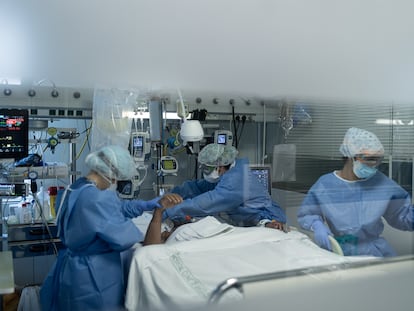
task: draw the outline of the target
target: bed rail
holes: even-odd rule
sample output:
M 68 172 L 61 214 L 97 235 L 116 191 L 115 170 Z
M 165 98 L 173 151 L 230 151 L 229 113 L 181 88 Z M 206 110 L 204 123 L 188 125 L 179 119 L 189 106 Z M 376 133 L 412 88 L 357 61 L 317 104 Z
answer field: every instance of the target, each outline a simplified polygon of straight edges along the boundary
M 247 276 L 229 278 L 222 282 L 214 289 L 209 298 L 208 303 L 210 305 L 217 304 L 224 294 L 231 289 L 237 289 L 243 296 L 244 292 L 243 285 L 249 283 L 280 279 L 288 277 L 299 276 L 328 272 L 357 268 L 361 268 L 369 266 L 391 263 L 396 263 L 409 260 L 414 260 L 414 255 L 408 255 L 406 256 L 402 256 L 383 259 L 385 258 L 372 259 L 364 261 L 353 262 L 306 268 L 302 268 L 293 270 Z

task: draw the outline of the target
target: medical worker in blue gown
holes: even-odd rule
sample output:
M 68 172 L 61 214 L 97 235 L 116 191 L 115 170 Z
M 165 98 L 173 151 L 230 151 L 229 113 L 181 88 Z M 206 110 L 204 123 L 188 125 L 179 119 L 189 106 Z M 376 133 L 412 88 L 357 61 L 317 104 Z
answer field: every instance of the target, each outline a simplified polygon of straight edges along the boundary
M 409 193 L 378 170 L 377 168 L 384 156 L 384 148 L 376 135 L 366 130 L 351 127 L 346 133 L 340 151 L 344 157 L 345 163 L 342 169 L 322 176 L 311 188 L 304 200 L 298 212 L 298 221 L 304 229 L 314 231 L 314 238 L 317 244 L 323 248 L 331 250 L 332 246 L 328 236 L 333 236 L 339 243 L 345 255 L 368 255 L 382 257 L 393 256 L 397 254 L 381 235 L 384 228 L 382 217 L 393 227 L 401 230 L 414 231 L 414 211 Z
M 59 256 L 42 286 L 41 291 L 41 302 L 43 311 L 50 310 L 68 311 L 87 310 L 119 310 L 123 309 L 125 288 L 120 253 L 143 240 L 143 234 L 137 228 L 130 219 L 161 206 L 170 206 L 181 201 L 179 196 L 169 195 L 149 201 L 135 200 L 120 200 L 114 188 L 117 180 L 130 179 L 136 170 L 133 160 L 126 149 L 116 146 L 108 146 L 89 154 L 86 159 L 86 164 L 90 171 L 87 176 L 79 179 L 71 185 L 62 197 L 63 203 L 59 209 L 59 214 L 57 218 L 58 234 L 65 248 L 59 252 Z
M 259 225 L 277 229 L 283 229 L 283 225 L 286 221 L 285 213 L 272 199 L 268 192 L 255 175 L 250 172 L 248 159 L 244 158 L 236 159 L 238 152 L 233 146 L 227 146 L 220 144 L 209 144 L 200 151 L 197 161 L 202 165 L 203 179 L 185 182 L 180 186 L 173 188 L 171 192 L 181 195 L 185 201 L 164 211 L 164 218 L 168 218 L 177 223 L 183 223 L 189 218 L 197 218 L 207 216 L 216 216 L 233 225 L 240 226 L 254 226 Z

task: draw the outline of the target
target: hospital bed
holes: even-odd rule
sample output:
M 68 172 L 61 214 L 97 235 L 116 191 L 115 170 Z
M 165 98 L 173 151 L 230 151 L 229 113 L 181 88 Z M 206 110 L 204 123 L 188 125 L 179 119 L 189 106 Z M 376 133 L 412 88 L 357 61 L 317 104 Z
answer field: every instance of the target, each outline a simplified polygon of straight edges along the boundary
M 165 244 L 137 248 L 133 256 L 130 267 L 125 306 L 127 310 L 192 310 L 218 304 L 222 308 L 244 300 L 245 298 L 239 286 L 225 290 L 225 294 L 214 297 L 221 286 L 230 280 L 244 280 L 260 276 L 277 276 L 276 284 L 285 278 L 290 279 L 294 276 L 300 276 L 299 270 L 317 284 L 322 281 L 334 282 L 344 277 L 348 268 L 361 266 L 368 267 L 384 260 L 371 257 L 345 257 L 319 248 L 306 234 L 293 230 L 287 233 L 277 230 L 261 227 L 241 228 L 221 223 L 212 217 L 206 217 L 197 222 L 181 226 L 173 233 Z M 259 290 L 255 292 L 269 292 L 269 286 L 265 285 L 263 291 Z

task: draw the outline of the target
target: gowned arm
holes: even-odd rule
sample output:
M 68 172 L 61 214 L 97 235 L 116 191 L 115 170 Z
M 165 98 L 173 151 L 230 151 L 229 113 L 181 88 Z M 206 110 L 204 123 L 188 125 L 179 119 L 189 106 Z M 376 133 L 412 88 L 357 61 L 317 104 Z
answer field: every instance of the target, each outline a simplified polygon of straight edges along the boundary
M 215 189 L 204 193 L 192 199 L 186 199 L 181 203 L 170 209 L 165 212 L 166 217 L 179 222 L 185 220 L 187 215 L 193 217 L 203 217 L 212 215 L 216 215 L 221 212 L 229 212 L 239 207 L 243 197 L 236 192 L 228 193 L 217 188 Z
M 393 227 L 397 229 L 409 231 L 414 231 L 414 207 L 411 203 L 411 199 L 408 193 L 402 198 L 393 198 L 390 203 L 384 215 L 384 217 L 389 224 Z
M 149 201 L 139 200 L 121 200 L 121 209 L 124 216 L 128 218 L 132 218 L 137 217 L 143 214 L 144 211 L 149 211 L 153 209 L 155 204 L 159 199 L 160 198 L 156 198 L 154 199 Z
M 303 229 L 307 230 L 311 230 L 312 225 L 315 221 L 319 221 L 324 222 L 321 211 L 320 204 L 315 193 L 310 191 L 306 196 L 303 201 L 299 209 L 297 214 L 297 218 L 298 222 Z
M 179 194 L 181 196 L 185 199 L 188 199 L 193 198 L 199 195 L 208 191 L 212 190 L 217 185 L 208 182 L 204 180 L 195 180 L 193 181 L 186 181 L 181 185 L 174 187 L 171 191 L 171 193 Z
M 276 202 L 272 201 L 271 207 L 268 207 L 263 210 L 260 214 L 260 220 L 266 219 L 267 220 L 271 221 L 275 221 L 279 223 L 286 223 L 287 221 L 286 214 L 283 210 Z

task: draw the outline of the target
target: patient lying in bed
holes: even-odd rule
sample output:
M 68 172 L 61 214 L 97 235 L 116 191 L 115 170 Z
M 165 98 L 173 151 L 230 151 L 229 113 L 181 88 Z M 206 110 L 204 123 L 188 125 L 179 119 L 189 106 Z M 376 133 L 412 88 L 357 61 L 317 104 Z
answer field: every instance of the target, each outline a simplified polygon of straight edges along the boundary
M 148 225 L 145 238 L 143 242 L 144 246 L 155 244 L 167 243 L 170 244 L 175 242 L 192 240 L 196 239 L 212 237 L 212 236 L 232 230 L 234 227 L 226 223 L 221 223 L 215 218 L 211 216 L 206 217 L 198 221 L 174 227 L 172 223 L 167 225 L 162 222 L 162 212 L 167 208 L 159 208 L 154 211 L 153 216 Z
M 144 310 L 189 309 L 198 305 L 205 305 L 211 293 L 217 285 L 227 278 L 282 271 L 355 261 L 354 257 L 343 257 L 320 248 L 306 235 L 297 231 L 286 232 L 260 227 L 236 227 L 219 222 L 213 217 L 205 217 L 197 222 L 184 225 L 177 228 L 163 244 L 141 247 L 136 250 L 131 262 L 125 307 L 129 310 Z M 227 295 L 227 299 L 240 299 L 241 295 Z

